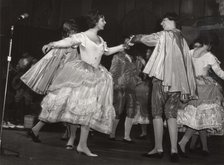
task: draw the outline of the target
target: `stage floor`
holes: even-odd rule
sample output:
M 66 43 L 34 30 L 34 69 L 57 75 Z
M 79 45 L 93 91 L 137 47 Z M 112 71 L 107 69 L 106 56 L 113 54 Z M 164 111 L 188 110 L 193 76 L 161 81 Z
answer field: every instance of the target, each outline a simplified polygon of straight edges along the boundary
M 138 140 L 134 138 L 136 144 L 127 144 L 122 141 L 122 130 L 118 131 L 118 141 L 110 141 L 107 135 L 95 132 L 93 132 L 93 135 L 88 139 L 89 147 L 93 153 L 97 153 L 100 157 L 93 158 L 78 154 L 75 150 L 70 150 L 72 151 L 65 150 L 65 146 L 66 142 L 61 140 L 62 131 L 49 131 L 47 130 L 40 132 L 40 138 L 42 141 L 42 143 L 33 143 L 31 139 L 27 137 L 26 131 L 22 130 L 14 130 L 4 129 L 3 132 L 2 149 L 8 149 L 19 152 L 19 157 L 0 154 L 0 165 L 167 165 L 172 164 L 169 159 L 169 143 L 167 133 L 165 134 L 164 141 L 164 146 L 165 154 L 162 159 L 151 159 L 143 157 L 140 155 L 148 151 L 153 147 L 152 128 L 149 128 L 149 135 L 146 140 Z M 191 153 L 189 154 L 189 158 L 180 158 L 179 163 L 174 164 L 188 165 L 186 164 L 195 165 L 224 165 L 224 137 L 209 137 L 208 142 L 211 155 L 207 157 L 203 157 L 199 151 L 193 154 Z M 132 136 L 136 137 L 139 133 L 140 126 L 134 126 L 132 132 Z

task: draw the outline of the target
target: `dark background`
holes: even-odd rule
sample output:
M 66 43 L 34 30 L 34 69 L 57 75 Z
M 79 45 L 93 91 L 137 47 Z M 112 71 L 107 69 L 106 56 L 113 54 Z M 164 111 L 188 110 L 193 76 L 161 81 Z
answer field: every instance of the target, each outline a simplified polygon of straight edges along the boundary
M 43 55 L 41 51 L 42 46 L 50 41 L 56 40 L 60 38 L 59 28 L 64 19 L 75 18 L 81 16 L 86 15 L 90 9 L 96 8 L 102 11 L 105 15 L 107 24 L 105 30 L 100 33 L 109 46 L 113 46 L 122 42 L 124 36 L 141 33 L 151 33 L 158 30 L 160 18 L 167 12 L 175 12 L 181 16 L 182 30 L 189 44 L 195 39 L 200 32 L 207 31 L 212 31 L 218 34 L 220 41 L 220 43 L 215 55 L 217 56 L 222 63 L 224 63 L 224 59 L 223 55 L 224 49 L 223 45 L 224 41 L 224 17 L 219 15 L 219 4 L 214 0 L 0 0 L 0 57 L 1 85 L 0 83 L 1 91 L 0 103 L 2 108 L 5 75 L 9 45 L 9 34 L 11 25 L 15 25 L 12 52 L 12 65 L 15 65 L 23 52 L 28 51 L 39 60 Z M 17 17 L 23 13 L 27 13 L 30 15 L 27 19 L 17 22 Z M 104 57 L 101 62 L 108 68 L 112 57 Z

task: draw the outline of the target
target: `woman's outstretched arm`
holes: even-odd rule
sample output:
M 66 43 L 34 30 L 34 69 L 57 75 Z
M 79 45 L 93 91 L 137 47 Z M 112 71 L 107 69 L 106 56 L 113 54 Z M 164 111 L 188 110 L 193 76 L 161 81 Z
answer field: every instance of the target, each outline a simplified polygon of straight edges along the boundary
M 105 55 L 111 55 L 115 53 L 124 51 L 125 48 L 123 44 L 120 45 L 108 48 L 107 47 L 107 51 L 105 51 Z
M 123 44 L 120 44 L 120 45 L 108 48 L 107 47 L 107 51 L 105 51 L 105 55 L 110 55 L 115 53 L 124 51 L 125 49 L 129 49 L 129 47 L 134 45 L 135 44 L 131 43 L 131 41 L 134 36 L 129 37 L 131 38 L 126 38 Z
M 51 42 L 48 44 L 43 46 L 42 51 L 45 53 L 49 51 L 50 49 L 57 48 L 67 48 L 75 45 L 79 45 L 81 43 L 79 35 L 73 35 L 73 36 L 62 39 L 62 40 Z

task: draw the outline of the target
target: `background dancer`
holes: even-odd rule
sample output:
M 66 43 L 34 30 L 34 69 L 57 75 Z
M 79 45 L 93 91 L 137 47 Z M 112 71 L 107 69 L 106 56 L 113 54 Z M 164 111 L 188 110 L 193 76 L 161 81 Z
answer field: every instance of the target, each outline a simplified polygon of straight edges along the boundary
M 127 113 L 125 114 L 126 116 L 124 126 L 124 136 L 123 141 L 127 143 L 133 143 L 133 141 L 130 136 L 131 129 L 133 124 L 133 120 L 136 114 L 136 96 L 135 92 L 136 86 L 140 80 L 138 76 L 137 67 L 135 62 L 136 58 L 134 54 L 132 54 L 136 52 L 131 52 L 132 47 L 130 50 L 124 51 L 114 55 L 111 66 L 110 71 L 112 75 L 114 83 L 114 101 L 113 103 L 115 108 L 116 116 L 116 117 L 113 122 L 113 127 L 112 132 L 109 139 L 111 140 L 115 140 L 116 130 L 122 114 Z
M 213 53 L 214 49 L 218 43 L 218 38 L 215 34 L 207 33 L 202 33 L 196 41 L 201 45 L 191 51 L 191 54 L 195 70 L 198 93 L 198 99 L 190 101 L 184 109 L 185 110 L 179 110 L 178 115 L 178 124 L 182 125 L 187 126 L 187 130 L 182 138 L 179 143 L 178 143 L 182 152 L 185 153 L 185 148 L 187 143 L 191 137 L 195 132 L 198 132 L 200 136 L 202 147 L 202 154 L 208 157 L 209 153 L 207 142 L 207 133 L 209 132 L 213 135 L 223 135 L 224 131 L 223 124 L 224 120 L 223 99 L 222 88 L 219 84 L 214 77 L 214 73 L 223 80 L 224 78 L 224 71 L 220 67 L 220 63 Z

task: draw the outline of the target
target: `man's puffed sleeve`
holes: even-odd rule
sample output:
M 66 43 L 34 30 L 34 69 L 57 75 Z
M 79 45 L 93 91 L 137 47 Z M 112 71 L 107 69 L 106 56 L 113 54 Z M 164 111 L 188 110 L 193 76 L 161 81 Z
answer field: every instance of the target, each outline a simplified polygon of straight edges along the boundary
M 155 46 L 158 42 L 163 32 L 156 32 L 158 33 L 154 33 L 147 35 L 142 35 L 141 39 L 140 40 L 141 42 L 147 46 L 151 46 L 149 47 Z

